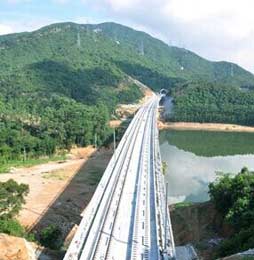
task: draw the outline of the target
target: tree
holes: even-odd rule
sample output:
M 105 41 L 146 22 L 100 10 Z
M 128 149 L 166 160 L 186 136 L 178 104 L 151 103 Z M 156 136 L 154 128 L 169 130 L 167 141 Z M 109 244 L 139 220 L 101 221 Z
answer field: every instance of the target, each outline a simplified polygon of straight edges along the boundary
M 254 247 L 253 231 L 254 229 L 254 172 L 249 171 L 245 166 L 235 177 L 231 177 L 227 174 L 222 176 L 213 183 L 209 184 L 209 191 L 211 199 L 215 204 L 216 208 L 221 214 L 225 221 L 231 226 L 234 231 L 233 235 L 225 240 L 222 244 L 219 250 L 219 256 L 226 256 L 226 255 L 249 249 Z
M 29 189 L 28 185 L 24 184 L 19 184 L 13 180 L 11 179 L 6 182 L 0 182 L 0 218 L 11 218 L 18 214 L 22 206 L 22 205 L 25 201 L 24 197 L 28 194 L 29 190 Z
M 42 230 L 40 233 L 40 241 L 42 245 L 48 247 L 52 249 L 58 249 L 61 247 L 62 243 L 60 239 L 60 238 L 62 234 L 61 229 L 55 225 L 52 224 Z

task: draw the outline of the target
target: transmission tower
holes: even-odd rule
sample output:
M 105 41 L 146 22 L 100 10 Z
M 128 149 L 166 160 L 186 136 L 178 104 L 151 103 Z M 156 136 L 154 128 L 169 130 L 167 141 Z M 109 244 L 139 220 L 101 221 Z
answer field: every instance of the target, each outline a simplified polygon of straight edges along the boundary
M 232 78 L 234 75 L 234 68 L 232 63 L 231 65 L 231 72 L 230 73 Z
M 79 49 L 81 46 L 80 32 L 78 30 L 77 37 L 77 45 Z
M 140 55 L 142 55 L 143 57 L 144 53 L 144 46 L 143 39 L 140 44 L 139 51 Z

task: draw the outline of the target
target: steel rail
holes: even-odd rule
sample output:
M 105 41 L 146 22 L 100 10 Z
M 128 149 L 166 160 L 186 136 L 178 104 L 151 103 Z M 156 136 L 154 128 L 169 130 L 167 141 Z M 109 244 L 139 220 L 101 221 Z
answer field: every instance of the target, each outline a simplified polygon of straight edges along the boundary
M 111 232 L 109 234 L 110 239 L 109 240 L 106 248 L 105 255 L 104 259 L 107 259 L 108 257 L 110 247 L 113 236 L 112 235 L 114 231 L 116 221 L 118 214 L 118 210 L 122 197 L 123 190 L 127 175 L 130 165 L 132 157 L 131 159 L 131 156 L 128 160 L 127 164 L 127 168 L 124 172 L 123 182 L 121 187 L 120 194 L 119 198 L 117 202 L 116 209 L 113 221 L 112 222 Z M 136 139 L 137 141 L 139 131 L 137 131 L 136 135 L 133 140 L 133 146 L 130 152 L 132 154 L 133 151 L 135 147 Z M 107 218 L 106 218 L 109 213 L 109 209 L 111 208 L 108 208 L 108 209 L 105 216 L 103 226 L 105 223 Z M 143 118 L 144 117 L 140 118 L 140 125 L 142 124 L 142 120 Z M 150 109 L 151 108 L 146 109 L 149 111 Z M 113 198 L 112 198 L 110 202 L 112 202 Z M 121 167 L 119 171 L 121 172 Z M 92 258 L 89 259 L 93 259 L 93 256 Z M 99 244 L 95 245 L 98 246 L 98 245 Z M 130 150 L 130 147 L 129 148 Z M 115 188 L 116 190 L 116 187 Z

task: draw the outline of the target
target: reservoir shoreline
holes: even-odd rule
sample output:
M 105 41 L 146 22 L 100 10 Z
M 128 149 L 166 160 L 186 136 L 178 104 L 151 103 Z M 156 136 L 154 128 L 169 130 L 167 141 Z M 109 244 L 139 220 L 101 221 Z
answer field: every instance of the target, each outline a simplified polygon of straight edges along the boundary
M 158 121 L 158 126 L 159 130 L 171 130 L 169 129 L 176 130 L 194 130 L 201 131 L 199 130 L 208 131 L 212 131 L 231 132 L 245 132 L 254 133 L 254 127 L 238 125 L 234 124 L 214 123 L 206 123 L 186 122 L 166 122 Z

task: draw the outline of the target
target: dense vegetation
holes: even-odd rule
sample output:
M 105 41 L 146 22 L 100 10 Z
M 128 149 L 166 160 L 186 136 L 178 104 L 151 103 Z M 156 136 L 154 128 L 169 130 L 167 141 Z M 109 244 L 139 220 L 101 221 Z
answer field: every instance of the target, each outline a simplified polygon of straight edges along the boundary
M 10 113 L 9 111 L 2 116 L 1 128 L 0 151 L 2 164 L 6 161 L 18 158 L 21 159 L 34 154 L 38 155 L 51 155 L 55 153 L 56 147 L 61 148 L 69 148 L 71 144 L 86 145 L 93 142 L 94 134 L 97 133 L 97 140 L 98 144 L 104 142 L 108 135 L 109 131 L 107 124 L 109 117 L 108 109 L 105 105 L 99 104 L 95 107 L 88 106 L 63 97 L 53 96 L 46 100 L 41 99 L 39 104 L 33 104 L 33 108 L 36 109 L 33 115 L 27 114 L 22 117 L 22 114 L 15 115 L 15 109 Z
M 63 244 L 63 243 L 62 239 L 60 239 L 62 234 L 61 229 L 57 226 L 52 224 L 41 230 L 39 237 L 39 242 L 44 246 L 55 250 L 60 249 Z
M 211 183 L 209 187 L 211 199 L 215 204 L 216 208 L 222 215 L 224 219 L 233 229 L 233 234 L 222 242 L 219 251 L 219 256 L 225 256 L 252 248 L 254 248 L 254 239 L 253 235 L 254 231 L 254 172 L 250 172 L 247 168 L 243 168 L 239 174 L 234 177 L 230 177 L 230 175 L 224 175 L 218 179 L 215 183 Z
M 174 107 L 173 114 L 169 115 L 168 120 L 174 121 L 197 122 L 207 122 L 230 123 L 249 125 L 254 125 L 254 90 L 244 90 L 238 87 L 236 87 L 205 82 L 201 82 L 189 82 L 172 89 L 171 93 L 174 99 Z
M 33 32 L 8 35 L 0 37 L 0 165 L 16 160 L 25 160 L 39 157 L 43 155 L 52 156 L 57 151 L 70 148 L 73 144 L 82 146 L 93 143 L 96 138 L 98 145 L 107 142 L 112 133 L 108 126 L 108 121 L 117 103 L 132 103 L 142 96 L 141 91 L 129 76 L 139 79 L 156 90 L 163 88 L 173 88 L 176 105 L 175 120 L 192 120 L 191 115 L 195 115 L 194 120 L 206 120 L 229 121 L 252 124 L 253 120 L 252 94 L 242 93 L 241 101 L 235 101 L 235 96 L 240 92 L 239 88 L 252 89 L 254 85 L 254 79 L 253 75 L 234 64 L 223 62 L 210 62 L 187 50 L 170 46 L 148 35 L 114 23 L 105 23 L 97 25 L 79 25 L 71 23 L 63 23 L 48 26 Z M 181 88 L 184 83 L 198 79 L 208 82 L 217 82 L 225 84 L 230 84 L 233 88 L 227 88 L 227 94 L 223 94 L 223 87 L 218 88 L 222 94 L 215 98 L 217 103 L 221 102 L 220 106 L 210 102 L 214 98 L 210 98 L 195 102 L 200 98 L 199 91 L 191 87 Z M 203 101 L 210 103 L 206 108 L 208 116 L 197 111 L 203 108 Z M 203 94 L 212 91 L 212 87 L 208 87 L 198 84 L 199 88 L 204 88 Z M 224 107 L 224 96 L 232 93 L 229 99 L 228 106 Z M 218 118 L 218 111 L 222 106 L 225 110 L 224 117 Z M 251 95 L 246 101 L 245 95 Z M 193 101 L 188 103 L 189 96 Z
M 111 134 L 108 122 L 112 111 L 118 103 L 131 103 L 142 97 L 141 89 L 109 60 L 110 53 L 113 53 L 115 47 L 110 40 L 98 35 L 94 31 L 80 33 L 80 46 L 77 40 L 77 27 L 69 24 L 60 25 L 47 27 L 33 33 L 27 33 L 0 37 L 0 164 L 2 165 L 14 160 L 25 160 L 46 155 L 51 157 L 57 150 L 68 149 L 74 144 L 81 146 L 92 144 L 96 138 L 98 146 L 105 143 Z

